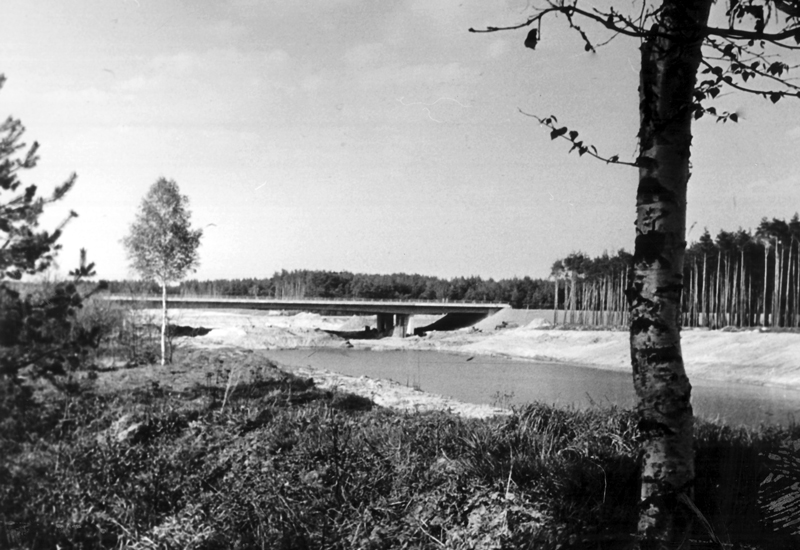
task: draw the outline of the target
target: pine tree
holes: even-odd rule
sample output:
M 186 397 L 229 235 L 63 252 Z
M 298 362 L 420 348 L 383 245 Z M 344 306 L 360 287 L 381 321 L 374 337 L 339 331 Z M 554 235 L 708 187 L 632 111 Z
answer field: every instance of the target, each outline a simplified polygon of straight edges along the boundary
M 70 273 L 74 280 L 57 283 L 50 288 L 22 295 L 8 283 L 41 273 L 49 268 L 60 248 L 58 241 L 67 222 L 78 215 L 73 212 L 53 231 L 39 230 L 39 219 L 47 205 L 62 200 L 74 185 L 77 176 L 73 174 L 48 197 L 37 196 L 37 185 L 24 186 L 19 179 L 20 171 L 34 168 L 38 160 L 38 143 L 34 142 L 29 148 L 21 141 L 25 130 L 20 120 L 9 117 L 0 126 L 0 382 L 17 382 L 20 370 L 30 367 L 32 377 L 42 376 L 57 382 L 55 378 L 79 366 L 89 348 L 98 346 L 100 327 L 87 330 L 76 327 L 75 316 L 85 296 L 103 288 L 102 283 L 86 295 L 80 295 L 76 285 L 79 279 L 92 274 L 93 264 L 84 264 Z M 5 81 L 4 75 L 0 75 L 0 89 Z

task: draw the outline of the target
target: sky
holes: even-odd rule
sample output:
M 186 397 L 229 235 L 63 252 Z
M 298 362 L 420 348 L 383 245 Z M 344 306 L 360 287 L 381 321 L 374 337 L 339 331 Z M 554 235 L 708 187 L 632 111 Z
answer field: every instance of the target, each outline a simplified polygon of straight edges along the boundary
M 199 267 L 191 279 L 268 277 L 278 270 L 313 269 L 367 273 L 405 272 L 446 277 L 547 277 L 554 261 L 578 250 L 593 256 L 633 248 L 637 170 L 568 154 L 568 142 L 550 140 L 548 130 L 522 112 L 555 116 L 606 154 L 635 159 L 638 118 L 638 41 L 619 37 L 592 55 L 562 21 L 546 26 L 536 51 L 523 47 L 527 29 L 478 35 L 467 30 L 518 23 L 532 12 L 524 0 L 305 0 L 3 0 L 0 6 L 0 70 L 8 79 L 0 94 L 0 117 L 15 116 L 26 126 L 26 141 L 41 143 L 39 166 L 20 176 L 46 194 L 75 171 L 78 184 L 62 202 L 48 208 L 42 226 L 54 228 L 70 209 L 80 214 L 65 229 L 59 263 L 63 273 L 76 266 L 80 247 L 85 247 L 100 279 L 134 278 L 121 243 L 147 190 L 160 176 L 175 180 L 189 200 L 193 226 L 203 229 Z M 687 221 L 689 242 L 708 231 L 756 228 L 762 216 L 788 218 L 800 208 L 800 104 L 766 102 L 733 94 L 720 98 L 718 107 L 739 112 L 739 124 L 717 124 L 706 118 L 695 123 Z M 598 39 L 607 36 L 587 23 L 583 28 Z

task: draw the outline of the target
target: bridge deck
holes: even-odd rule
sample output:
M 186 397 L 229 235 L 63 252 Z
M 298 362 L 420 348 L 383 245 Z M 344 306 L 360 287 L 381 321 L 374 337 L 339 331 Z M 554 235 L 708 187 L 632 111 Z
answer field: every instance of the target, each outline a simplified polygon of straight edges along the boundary
M 168 307 L 172 309 L 238 309 L 311 311 L 323 313 L 370 314 L 434 314 L 461 313 L 481 313 L 490 314 L 511 306 L 501 303 L 464 303 L 440 302 L 371 301 L 349 300 L 326 300 L 322 299 L 302 300 L 235 298 L 205 298 L 171 297 L 167 296 Z M 161 308 L 161 298 L 153 296 L 147 297 L 137 297 L 108 295 L 101 298 L 114 303 L 136 305 L 140 307 Z

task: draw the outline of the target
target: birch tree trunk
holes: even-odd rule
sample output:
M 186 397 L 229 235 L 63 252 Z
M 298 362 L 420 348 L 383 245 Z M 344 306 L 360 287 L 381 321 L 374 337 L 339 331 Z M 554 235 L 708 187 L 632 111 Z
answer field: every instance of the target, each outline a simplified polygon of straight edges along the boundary
M 694 478 L 693 413 L 690 401 L 691 385 L 685 373 L 680 344 L 680 323 L 686 224 L 686 196 L 689 176 L 693 93 L 701 54 L 702 30 L 707 24 L 711 0 L 664 1 L 658 22 L 641 46 L 639 183 L 637 193 L 637 213 L 633 276 L 628 291 L 631 312 L 630 333 L 633 378 L 638 400 L 639 429 L 642 439 L 642 476 L 638 536 L 640 549 L 688 548 L 692 513 L 683 503 L 691 494 Z

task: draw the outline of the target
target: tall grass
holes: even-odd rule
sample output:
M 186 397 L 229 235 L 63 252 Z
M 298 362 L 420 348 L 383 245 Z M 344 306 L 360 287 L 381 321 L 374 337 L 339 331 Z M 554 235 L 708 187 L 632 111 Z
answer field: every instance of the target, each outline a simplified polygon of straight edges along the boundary
M 1 394 L 8 412 L 18 411 L 0 423 L 0 548 L 195 548 L 624 548 L 635 529 L 638 488 L 636 428 L 632 412 L 616 409 L 575 411 L 534 404 L 518 409 L 509 416 L 486 420 L 468 420 L 445 413 L 409 414 L 380 409 L 362 397 L 317 389 L 311 380 L 293 377 L 253 354 L 239 366 L 234 385 L 231 372 L 182 389 L 152 382 L 132 390 L 98 391 L 38 402 L 35 396 Z M 697 440 L 698 484 L 694 500 L 722 542 L 773 548 L 781 546 L 760 518 L 757 497 L 764 464 L 760 457 L 796 433 L 776 429 L 748 430 L 701 424 Z M 176 364 L 175 369 L 196 367 L 197 355 Z M 710 538 L 698 524 L 697 539 Z M 204 360 L 222 365 L 212 355 Z

